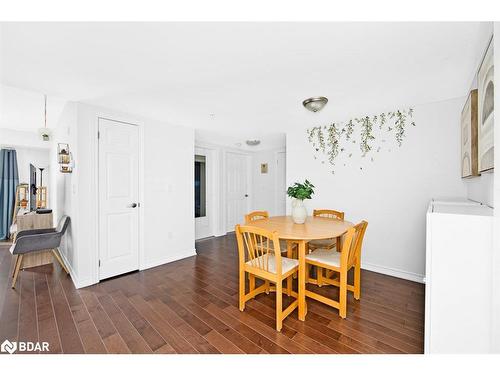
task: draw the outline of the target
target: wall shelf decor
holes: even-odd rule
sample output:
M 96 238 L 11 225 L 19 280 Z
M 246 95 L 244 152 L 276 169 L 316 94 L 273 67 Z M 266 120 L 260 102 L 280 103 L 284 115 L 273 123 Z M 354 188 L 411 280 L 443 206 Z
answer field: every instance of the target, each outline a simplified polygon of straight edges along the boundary
M 382 144 L 386 142 L 386 136 L 392 136 L 399 147 L 403 145 L 403 140 L 406 135 L 406 128 L 408 125 L 417 126 L 413 120 L 414 109 L 410 108 L 408 109 L 399 109 L 394 111 L 384 112 L 377 115 L 368 115 L 351 119 L 345 122 L 333 122 L 329 125 L 317 126 L 307 129 L 308 140 L 316 154 L 314 159 L 327 159 L 321 161 L 324 165 L 327 161 L 332 168 L 332 173 L 334 173 L 334 168 L 338 157 L 342 154 L 347 154 L 346 158 L 351 158 L 354 153 L 347 151 L 349 145 L 358 144 L 358 148 L 363 158 L 372 153 L 379 153 L 382 148 Z M 370 160 L 374 162 L 374 157 L 370 155 Z M 382 137 L 378 140 L 377 135 Z M 360 170 L 364 169 L 360 166 Z
M 72 155 L 70 151 L 69 145 L 65 143 L 58 143 L 58 162 L 60 165 L 60 172 L 63 173 L 72 173 L 73 167 L 74 162 L 73 161 Z

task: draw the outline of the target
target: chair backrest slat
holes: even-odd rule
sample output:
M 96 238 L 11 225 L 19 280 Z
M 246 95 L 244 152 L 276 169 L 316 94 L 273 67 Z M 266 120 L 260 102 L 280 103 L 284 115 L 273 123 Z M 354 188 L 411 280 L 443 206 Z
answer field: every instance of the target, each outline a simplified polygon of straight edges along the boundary
M 344 212 L 328 209 L 315 209 L 313 212 L 313 216 L 316 217 L 322 217 L 329 218 L 333 219 L 344 220 Z
M 266 211 L 254 211 L 245 215 L 245 222 L 248 226 L 249 223 L 250 225 L 252 221 L 256 220 L 265 219 L 269 218 L 269 213 Z
M 265 271 L 269 271 L 270 259 L 271 255 L 275 257 L 276 267 L 276 272 L 281 274 L 281 259 L 279 239 L 276 232 L 271 232 L 257 227 L 236 225 L 235 232 L 237 237 L 239 257 L 240 267 L 242 267 L 244 263 L 249 262 L 252 266 Z

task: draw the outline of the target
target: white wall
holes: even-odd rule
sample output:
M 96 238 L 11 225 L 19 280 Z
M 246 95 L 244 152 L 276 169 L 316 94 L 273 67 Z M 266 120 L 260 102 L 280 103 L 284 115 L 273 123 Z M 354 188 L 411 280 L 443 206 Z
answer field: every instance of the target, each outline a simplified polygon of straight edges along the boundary
M 492 319 L 491 340 L 492 352 L 500 353 L 500 209 L 494 209 L 495 218 L 494 225 L 494 232 L 492 255 L 491 259 L 492 269 L 492 309 L 491 313 Z M 496 67 L 500 67 L 500 22 L 495 22 L 494 27 L 495 38 L 494 41 L 494 63 Z M 497 167 L 500 166 L 500 139 L 500 133 L 499 129 L 500 115 L 495 115 L 495 127 L 494 140 L 496 152 L 495 153 L 495 163 Z M 494 179 L 494 202 L 496 207 L 500 207 L 500 175 L 496 173 Z M 500 109 L 500 96 L 497 89 L 494 106 Z M 495 74 L 495 88 L 500 87 L 500 74 Z
M 253 197 L 252 202 L 252 210 L 265 210 L 269 212 L 271 216 L 286 214 L 279 211 L 277 205 L 277 199 L 285 199 L 286 193 L 285 191 L 278 191 L 277 181 L 278 173 L 283 173 L 283 171 L 278 171 L 277 158 L 277 151 L 284 151 L 284 149 L 278 149 L 274 150 L 271 150 L 252 153 L 252 193 Z M 268 163 L 268 174 L 262 174 L 261 172 L 261 163 Z M 279 167 L 285 169 L 285 165 Z
M 14 129 L 0 128 L 0 146 L 7 147 L 26 147 L 44 149 L 49 149 L 51 146 L 51 142 L 44 142 L 41 138 L 36 131 L 30 130 L 32 131 L 20 130 Z
M 50 178 L 52 189 L 51 197 L 52 195 L 51 207 L 53 211 L 55 224 L 64 215 L 70 216 L 71 221 L 60 247 L 61 254 L 65 260 L 65 264 L 69 267 L 74 282 L 78 286 L 80 282 L 79 273 L 79 268 L 77 248 L 77 239 L 78 225 L 77 216 L 78 202 L 77 189 L 78 168 L 75 168 L 73 173 L 69 174 L 64 174 L 59 172 L 59 168 L 57 150 L 57 143 L 68 143 L 73 156 L 78 156 L 77 143 L 77 104 L 73 102 L 68 102 L 64 107 L 62 111 L 53 133 L 53 144 L 50 150 Z
M 147 268 L 168 262 L 195 255 L 194 235 L 194 130 L 158 122 L 146 121 L 144 127 L 144 203 L 143 207 L 144 215 L 144 243 L 145 255 L 143 268 Z
M 40 128 L 44 127 L 44 95 L 43 93 L 0 84 L 0 128 L 13 129 L 20 131 L 36 131 Z M 47 95 L 47 127 L 52 129 L 56 127 L 66 102 L 63 98 Z
M 467 198 L 487 205 L 494 208 L 494 172 L 485 172 L 479 176 L 468 179 L 464 179 L 464 182 L 467 188 Z
M 249 151 L 248 148 L 230 147 L 235 139 L 244 139 L 243 135 L 233 134 L 230 142 L 218 143 L 219 138 L 216 132 L 200 132 L 197 129 L 195 137 L 196 146 L 209 151 L 212 159 L 208 161 L 211 165 L 211 176 L 207 176 L 213 180 L 211 184 L 212 195 L 211 195 L 213 211 L 208 213 L 213 226 L 213 236 L 220 236 L 225 235 L 229 229 L 226 224 L 226 215 L 227 211 L 224 186 L 226 179 L 226 153 L 231 152 L 241 153 L 248 156 L 250 160 L 249 166 L 250 170 L 248 191 L 250 200 L 248 210 L 268 210 L 271 215 L 284 214 L 276 212 L 277 182 L 276 152 L 285 150 L 285 138 L 283 134 L 264 135 L 261 139 L 262 143 L 273 146 L 273 149 L 259 149 L 255 151 Z M 260 163 L 268 163 L 268 174 L 260 174 Z M 286 192 L 281 192 L 283 198 Z
M 49 159 L 50 149 L 42 149 L 26 147 L 16 147 L 19 178 L 20 183 L 30 183 L 30 164 L 33 164 L 36 168 L 37 178 L 36 185 L 40 187 L 41 177 L 39 167 L 44 168 L 42 182 L 43 186 L 47 187 L 48 197 L 48 207 L 51 208 L 52 194 L 52 186 L 50 182 L 50 172 Z
M 71 175 L 56 175 L 58 189 L 63 192 L 66 198 L 59 203 L 65 207 L 57 212 L 69 214 L 72 220 L 72 242 L 65 255 L 71 265 L 73 281 L 78 288 L 98 282 L 98 234 L 97 229 L 98 211 L 97 188 L 97 136 L 98 118 L 102 117 L 136 124 L 140 126 L 141 132 L 140 147 L 143 153 L 140 159 L 141 171 L 139 184 L 142 195 L 140 213 L 142 221 L 140 240 L 141 244 L 140 268 L 144 269 L 189 256 L 194 255 L 194 217 L 193 196 L 194 130 L 153 121 L 110 110 L 77 103 L 71 103 L 61 120 L 62 129 L 58 129 L 59 139 L 69 139 L 70 147 L 75 160 L 75 168 Z
M 37 169 L 37 187 L 40 183 L 40 172 L 38 167 L 44 167 L 43 176 L 43 182 L 42 180 L 44 186 L 50 186 L 49 177 L 50 172 L 49 161 L 49 155 L 50 151 L 47 149 L 40 149 L 21 147 L 16 147 L 19 177 L 19 181 L 25 183 L 29 183 L 30 179 L 30 164 L 33 164 Z
M 388 140 L 381 152 L 374 154 L 375 159 L 372 163 L 369 158 L 358 157 L 358 143 L 348 146 L 347 153 L 352 149 L 353 157 L 347 160 L 345 168 L 341 162 L 333 175 L 327 165 L 314 160 L 312 147 L 308 142 L 305 128 L 287 133 L 287 184 L 307 178 L 317 187 L 314 198 L 306 203 L 310 213 L 314 208 L 330 208 L 345 211 L 347 220 L 355 222 L 365 219 L 369 222 L 364 245 L 362 262 L 364 268 L 422 282 L 425 260 L 425 213 L 430 199 L 434 197 L 451 196 L 466 197 L 466 188 L 460 177 L 460 133 L 459 121 L 463 98 L 416 106 L 414 117 L 417 126 L 408 128 L 406 137 L 401 148 Z
M 30 163 L 37 167 L 37 186 L 39 185 L 40 179 L 40 172 L 38 167 L 45 167 L 43 174 L 43 183 L 48 189 L 48 202 L 49 208 L 55 196 L 52 190 L 49 175 L 50 175 L 49 156 L 52 142 L 44 142 L 36 132 L 11 129 L 0 128 L 0 149 L 6 147 L 15 149 L 17 153 L 19 180 L 20 183 L 29 183 L 30 179 Z

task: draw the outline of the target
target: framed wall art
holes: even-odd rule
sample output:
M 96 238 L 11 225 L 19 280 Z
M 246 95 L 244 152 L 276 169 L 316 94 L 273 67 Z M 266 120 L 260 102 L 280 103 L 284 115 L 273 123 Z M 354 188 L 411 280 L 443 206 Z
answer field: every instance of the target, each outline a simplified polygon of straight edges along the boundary
M 494 169 L 494 74 L 493 37 L 490 42 L 480 67 L 477 75 L 478 89 L 478 154 L 479 172 L 482 172 Z
M 461 114 L 461 174 L 462 178 L 477 176 L 479 175 L 478 166 L 478 89 L 471 91 L 468 97 Z

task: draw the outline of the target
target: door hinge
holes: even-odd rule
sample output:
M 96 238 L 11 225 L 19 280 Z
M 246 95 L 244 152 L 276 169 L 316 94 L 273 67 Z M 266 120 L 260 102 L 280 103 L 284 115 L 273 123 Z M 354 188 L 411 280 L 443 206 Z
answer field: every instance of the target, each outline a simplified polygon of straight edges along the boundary
M 97 134 L 97 138 L 100 139 L 100 131 L 98 131 Z
M 100 268 L 101 264 L 101 260 L 98 261 L 98 265 Z

